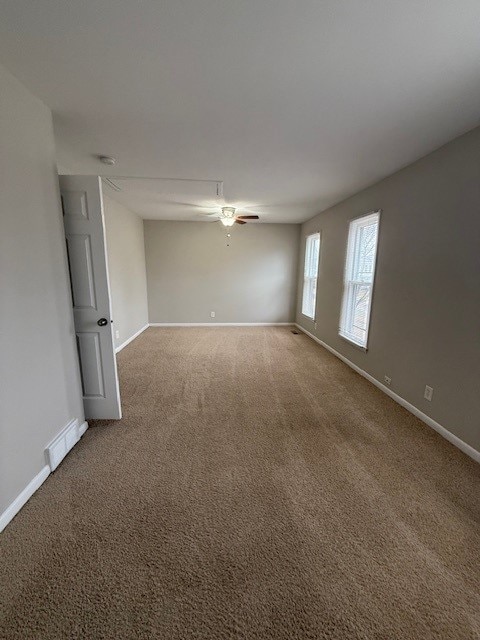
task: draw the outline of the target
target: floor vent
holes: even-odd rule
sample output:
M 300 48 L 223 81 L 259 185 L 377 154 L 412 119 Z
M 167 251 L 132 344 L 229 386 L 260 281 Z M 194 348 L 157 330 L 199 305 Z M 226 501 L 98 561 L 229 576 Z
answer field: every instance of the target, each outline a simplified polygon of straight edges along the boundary
M 85 430 L 83 426 L 79 427 L 78 420 L 72 420 L 56 437 L 45 450 L 47 461 L 52 471 L 56 468 L 67 454 L 79 440 Z
M 300 333 L 296 330 L 292 330 L 291 333 L 295 335 L 297 335 Z

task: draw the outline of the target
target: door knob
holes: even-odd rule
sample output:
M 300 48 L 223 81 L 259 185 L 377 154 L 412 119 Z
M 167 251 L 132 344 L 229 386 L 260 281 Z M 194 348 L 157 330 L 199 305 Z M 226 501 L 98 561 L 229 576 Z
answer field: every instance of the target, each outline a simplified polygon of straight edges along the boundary
M 107 319 L 105 318 L 100 318 L 97 322 L 98 326 L 106 326 L 108 323 Z

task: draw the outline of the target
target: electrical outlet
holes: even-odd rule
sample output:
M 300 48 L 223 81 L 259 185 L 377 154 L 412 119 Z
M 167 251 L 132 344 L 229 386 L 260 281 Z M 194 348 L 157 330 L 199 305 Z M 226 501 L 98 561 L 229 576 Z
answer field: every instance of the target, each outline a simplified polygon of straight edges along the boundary
M 384 377 L 384 381 L 387 386 L 391 386 L 392 378 L 390 376 L 386 375 Z
M 213 318 L 215 318 L 216 313 L 214 312 L 216 311 L 211 311 L 210 313 L 210 317 Z
M 426 385 L 425 388 L 424 394 L 424 398 L 428 401 L 432 401 L 433 395 L 433 388 L 430 386 Z
M 115 338 L 118 339 L 120 338 L 120 332 L 121 331 L 117 330 L 115 332 Z
M 314 328 L 317 329 L 317 322 L 314 322 Z

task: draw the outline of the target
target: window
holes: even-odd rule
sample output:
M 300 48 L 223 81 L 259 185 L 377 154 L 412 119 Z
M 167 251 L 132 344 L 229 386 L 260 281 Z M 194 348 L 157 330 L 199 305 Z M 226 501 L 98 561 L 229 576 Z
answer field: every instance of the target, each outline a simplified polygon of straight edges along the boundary
M 306 241 L 303 288 L 302 307 L 302 314 L 314 320 L 315 316 L 315 310 L 318 268 L 320 245 L 320 233 L 315 233 L 307 236 Z
M 380 212 L 378 211 L 351 221 L 349 230 L 344 279 L 344 286 L 339 335 L 343 337 L 357 345 L 366 348 L 367 344 L 374 279 Z

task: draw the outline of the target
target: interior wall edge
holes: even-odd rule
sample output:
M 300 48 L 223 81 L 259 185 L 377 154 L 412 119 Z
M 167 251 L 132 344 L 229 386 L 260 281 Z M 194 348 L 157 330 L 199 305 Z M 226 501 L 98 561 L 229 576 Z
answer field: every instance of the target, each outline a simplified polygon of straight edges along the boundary
M 373 384 L 383 392 L 438 433 L 456 447 L 476 462 L 480 464 L 480 452 L 461 439 L 415 406 L 394 392 L 374 377 L 356 365 L 319 338 L 311 333 L 298 323 L 294 325 L 303 333 L 323 347 L 363 377 Z
M 295 322 L 285 322 L 271 323 L 267 322 L 249 323 L 236 322 L 218 323 L 165 323 L 149 323 L 149 327 L 205 327 L 209 326 L 214 327 L 229 327 L 227 326 L 236 327 L 249 326 L 253 327 L 264 326 L 294 326 Z
M 134 212 L 112 198 L 108 193 L 103 193 L 105 229 L 106 251 L 109 276 L 111 305 L 112 311 L 115 351 L 120 350 L 126 346 L 132 338 L 148 324 L 148 303 L 146 277 L 145 240 L 143 220 Z
M 1 533 L 42 485 L 53 471 L 49 464 L 45 464 L 41 469 L 4 510 L 0 515 L 0 533 Z M 79 441 L 88 429 L 88 422 L 82 419 L 73 419 L 68 423 L 77 423 L 78 435 L 78 439 L 65 455 L 67 455 Z M 64 426 L 56 437 L 64 432 L 65 428 Z M 48 443 L 45 450 L 45 452 L 48 447 Z
M 149 323 L 192 324 L 213 324 L 210 320 L 221 323 L 295 322 L 300 224 L 252 224 L 233 230 L 229 239 L 221 225 L 201 221 L 181 222 L 158 220 L 144 220 L 144 227 Z
M 133 341 L 150 326 L 148 323 L 145 325 L 133 334 L 126 340 L 121 344 L 115 348 L 115 353 L 118 353 L 129 344 Z
M 1 533 L 27 502 L 45 481 L 51 472 L 49 465 L 44 465 L 44 466 L 3 512 L 0 516 L 0 531 Z

